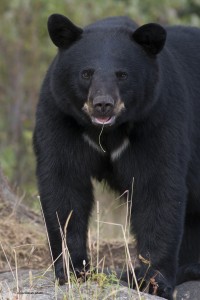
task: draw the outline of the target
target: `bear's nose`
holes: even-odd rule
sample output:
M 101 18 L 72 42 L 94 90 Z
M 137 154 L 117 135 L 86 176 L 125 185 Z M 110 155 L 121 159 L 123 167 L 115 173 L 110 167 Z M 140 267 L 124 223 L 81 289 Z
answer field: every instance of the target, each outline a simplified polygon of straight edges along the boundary
M 93 102 L 94 110 L 99 113 L 103 114 L 107 114 L 112 112 L 114 107 L 114 101 L 112 97 L 110 96 L 98 96 L 94 98 Z

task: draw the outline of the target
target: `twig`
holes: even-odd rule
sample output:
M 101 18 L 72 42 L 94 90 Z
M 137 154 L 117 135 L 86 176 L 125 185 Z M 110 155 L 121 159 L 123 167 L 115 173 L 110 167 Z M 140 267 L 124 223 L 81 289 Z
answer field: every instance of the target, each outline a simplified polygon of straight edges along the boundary
M 99 263 L 99 242 L 100 230 L 99 226 L 100 222 L 99 211 L 99 201 L 97 201 L 97 267 Z M 97 269 L 97 275 L 98 273 L 98 267 Z
M 0 244 L 5 257 L 8 264 L 10 270 L 15 281 L 16 281 L 16 279 L 11 266 L 7 256 L 4 249 L 1 241 L 0 240 Z
M 104 149 L 102 146 L 101 141 L 101 136 L 103 132 L 104 127 L 104 123 L 103 123 L 99 136 L 99 145 L 103 152 L 105 153 L 107 151 L 105 150 Z

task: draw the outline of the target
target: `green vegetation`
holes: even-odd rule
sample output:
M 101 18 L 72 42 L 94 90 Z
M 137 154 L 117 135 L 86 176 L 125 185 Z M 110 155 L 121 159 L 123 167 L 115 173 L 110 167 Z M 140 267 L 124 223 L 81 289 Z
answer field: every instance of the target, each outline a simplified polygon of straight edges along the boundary
M 36 191 L 34 171 L 35 167 L 34 158 L 32 148 L 32 133 L 34 125 L 34 115 L 40 87 L 43 78 L 49 64 L 56 52 L 55 48 L 48 37 L 46 26 L 47 19 L 49 15 L 56 12 L 64 14 L 80 26 L 83 26 L 98 19 L 108 16 L 121 15 L 127 15 L 131 17 L 140 24 L 147 22 L 159 22 L 165 24 L 183 24 L 200 26 L 200 0 L 164 0 L 160 1 L 154 0 L 99 0 L 93 1 L 83 0 L 57 0 L 53 1 L 41 0 L 1 0 L 0 5 L 0 16 L 1 20 L 0 35 L 0 53 L 1 57 L 0 64 L 0 164 L 4 172 L 13 185 L 21 187 L 27 194 L 31 195 Z

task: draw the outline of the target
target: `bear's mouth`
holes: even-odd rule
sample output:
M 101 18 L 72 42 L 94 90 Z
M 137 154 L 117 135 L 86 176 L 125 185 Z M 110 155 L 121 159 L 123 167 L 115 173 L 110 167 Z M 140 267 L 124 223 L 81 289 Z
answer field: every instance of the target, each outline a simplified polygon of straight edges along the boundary
M 113 117 L 92 117 L 92 123 L 96 125 L 111 125 L 113 124 L 115 120 L 115 116 L 111 116 Z

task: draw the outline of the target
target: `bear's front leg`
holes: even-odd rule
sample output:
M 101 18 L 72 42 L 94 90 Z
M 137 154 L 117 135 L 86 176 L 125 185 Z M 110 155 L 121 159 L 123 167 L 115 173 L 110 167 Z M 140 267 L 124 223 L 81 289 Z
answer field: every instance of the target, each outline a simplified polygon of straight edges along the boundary
M 183 231 L 184 218 L 186 198 L 186 189 L 183 181 L 170 178 L 165 182 L 161 175 L 144 184 L 143 184 L 135 179 L 135 198 L 133 195 L 132 217 L 131 215 L 132 229 L 137 241 L 138 252 L 140 263 L 140 267 L 136 271 L 136 276 L 142 287 L 149 286 L 149 293 L 158 295 L 170 300 L 171 300 L 175 284 L 179 250 Z
M 71 270 L 75 270 L 77 276 L 83 269 L 88 267 L 88 261 L 86 247 L 88 223 L 93 201 L 91 184 L 90 179 L 82 178 L 81 179 L 70 174 L 69 170 L 64 172 L 60 171 L 58 177 L 58 169 L 53 171 L 49 169 L 48 174 L 48 180 L 45 182 L 43 178 L 41 178 L 42 183 L 40 186 L 40 190 L 41 200 L 49 237 L 52 254 L 55 262 L 55 272 L 60 284 L 63 284 L 66 280 L 66 274 L 65 267 L 63 263 L 63 255 L 60 254 L 63 252 L 62 244 L 67 246 L 70 255 L 69 260 Z M 64 244 L 61 235 L 61 230 L 64 235 Z M 66 225 L 66 237 L 64 233 Z M 85 261 L 86 265 L 85 267 L 83 261 Z

